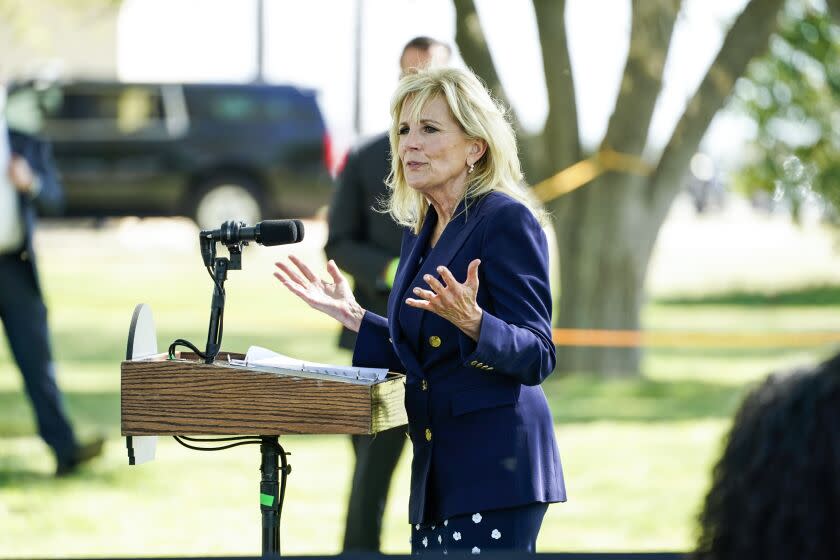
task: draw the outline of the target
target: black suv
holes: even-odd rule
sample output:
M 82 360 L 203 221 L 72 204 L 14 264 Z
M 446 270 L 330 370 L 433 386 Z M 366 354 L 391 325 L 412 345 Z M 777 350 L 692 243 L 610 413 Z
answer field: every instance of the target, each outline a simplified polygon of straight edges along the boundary
M 51 141 L 66 192 L 68 216 L 177 215 L 191 216 L 201 227 L 217 227 L 225 220 L 235 218 L 251 224 L 263 218 L 311 216 L 330 200 L 332 185 L 328 169 L 333 165 L 330 140 L 313 92 L 289 86 L 125 83 L 88 81 L 47 84 L 21 83 L 10 86 L 7 108 L 9 126 L 38 134 Z

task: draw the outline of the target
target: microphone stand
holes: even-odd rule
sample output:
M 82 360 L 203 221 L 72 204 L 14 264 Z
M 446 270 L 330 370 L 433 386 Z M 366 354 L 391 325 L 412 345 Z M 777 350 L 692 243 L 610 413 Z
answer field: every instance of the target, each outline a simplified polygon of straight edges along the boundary
M 199 235 L 202 258 L 205 266 L 210 271 L 214 282 L 214 286 L 205 355 L 205 364 L 212 364 L 221 347 L 225 298 L 224 282 L 226 281 L 228 270 L 241 270 L 242 249 L 249 243 L 242 237 L 261 243 L 261 228 L 268 228 L 266 243 L 271 245 L 301 241 L 303 234 L 303 225 L 298 221 L 271 221 L 261 222 L 249 229 L 244 223 L 231 220 L 223 223 L 219 230 L 201 231 Z M 230 257 L 216 257 L 216 241 L 222 242 L 227 247 Z
M 291 471 L 291 466 L 286 463 L 285 452 L 279 444 L 279 435 L 261 435 L 260 451 L 261 455 L 260 507 L 262 520 L 262 558 L 268 558 L 280 556 L 280 509 L 285 487 L 285 478 Z M 212 270 L 214 283 L 205 356 L 205 364 L 212 364 L 221 348 L 225 299 L 224 283 L 229 270 L 241 270 L 242 247 L 248 243 L 244 241 L 225 243 L 231 258 L 216 256 L 216 242 L 208 235 L 200 235 L 200 247 L 204 264 Z M 280 480 L 278 473 L 282 476 L 282 489 Z M 282 462 L 282 467 L 277 463 Z
M 214 286 L 211 304 L 211 309 L 205 355 L 205 363 L 212 364 L 221 347 L 221 342 L 223 333 L 222 320 L 224 314 L 225 296 L 224 283 L 227 278 L 227 270 L 241 270 L 242 247 L 248 242 L 238 242 L 227 245 L 230 257 L 216 257 L 215 241 L 208 237 L 202 236 L 200 240 L 201 251 L 205 266 L 210 267 L 213 273 Z

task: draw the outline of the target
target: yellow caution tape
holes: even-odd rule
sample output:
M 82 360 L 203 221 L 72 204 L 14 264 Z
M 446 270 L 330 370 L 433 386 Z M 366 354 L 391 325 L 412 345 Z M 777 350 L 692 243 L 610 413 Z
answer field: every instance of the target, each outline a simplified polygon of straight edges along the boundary
M 815 332 L 712 332 L 672 331 L 668 332 L 624 330 L 578 329 L 554 329 L 552 339 L 557 346 L 650 347 L 775 348 L 786 347 L 811 347 L 840 342 L 840 332 L 833 331 Z M 564 169 L 534 186 L 533 191 L 538 200 L 545 203 L 580 188 L 608 171 L 616 171 L 644 176 L 650 175 L 655 168 L 637 156 L 605 148 L 591 156 Z
M 809 332 L 715 332 L 693 331 L 666 331 L 607 330 L 587 329 L 553 329 L 554 345 L 566 346 L 639 347 L 637 346 L 684 348 L 692 347 L 715 348 L 771 348 L 794 347 L 812 347 L 840 342 L 840 332 L 835 331 Z
M 545 203 L 559 197 L 585 185 L 607 171 L 616 171 L 644 176 L 649 175 L 655 168 L 637 156 L 618 152 L 611 149 L 602 149 L 588 158 L 572 165 L 564 169 L 534 186 L 533 191 L 538 200 Z

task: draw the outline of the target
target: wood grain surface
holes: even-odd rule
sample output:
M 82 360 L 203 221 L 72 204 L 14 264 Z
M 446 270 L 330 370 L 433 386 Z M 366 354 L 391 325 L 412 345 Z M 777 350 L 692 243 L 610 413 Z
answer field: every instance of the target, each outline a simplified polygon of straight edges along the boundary
M 371 434 L 407 423 L 404 405 L 404 375 L 390 373 L 384 381 L 369 386 L 338 380 L 312 379 L 225 366 L 228 357 L 242 359 L 242 354 L 221 353 L 213 365 L 205 364 L 193 353 L 178 353 L 173 361 L 163 354 L 137 361 L 124 361 L 121 365 L 121 415 L 123 435 L 273 435 L 296 434 Z

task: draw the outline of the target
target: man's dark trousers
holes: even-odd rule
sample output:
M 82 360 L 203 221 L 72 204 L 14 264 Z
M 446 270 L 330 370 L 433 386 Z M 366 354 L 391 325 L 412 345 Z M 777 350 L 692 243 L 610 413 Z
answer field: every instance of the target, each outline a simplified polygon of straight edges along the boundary
M 57 385 L 52 361 L 47 323 L 47 310 L 40 293 L 34 269 L 25 250 L 20 253 L 0 255 L 0 314 L 13 355 L 22 373 L 26 390 L 33 405 L 40 435 L 53 450 L 59 460 L 71 457 L 78 445 L 63 407 L 61 394 Z
M 0 254 L 0 314 L 12 352 L 24 379 L 24 384 L 34 410 L 40 435 L 53 450 L 59 465 L 72 465 L 77 459 L 78 444 L 63 406 L 61 394 L 57 385 L 50 347 L 46 308 L 38 280 L 33 241 L 37 213 L 58 214 L 62 208 L 63 193 L 49 144 L 29 135 L 9 130 L 9 141 L 12 152 L 25 159 L 33 172 L 40 179 L 40 190 L 34 198 L 21 193 L 18 197 L 20 215 L 24 239 L 20 249 Z
M 378 433 L 374 436 L 352 436 L 352 440 L 356 461 L 345 527 L 344 551 L 361 550 L 375 551 L 379 550 L 383 516 L 390 482 L 406 440 L 406 427 L 402 426 Z

